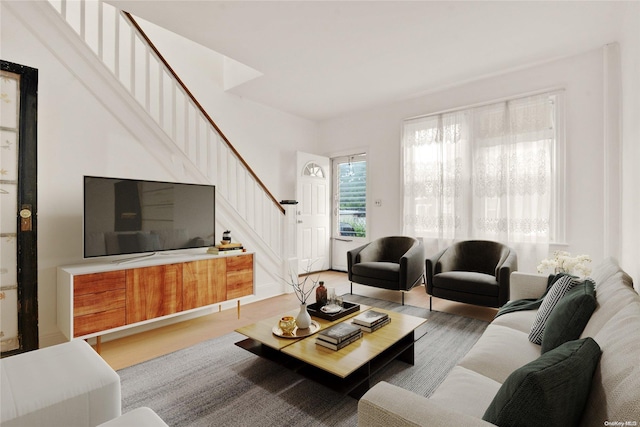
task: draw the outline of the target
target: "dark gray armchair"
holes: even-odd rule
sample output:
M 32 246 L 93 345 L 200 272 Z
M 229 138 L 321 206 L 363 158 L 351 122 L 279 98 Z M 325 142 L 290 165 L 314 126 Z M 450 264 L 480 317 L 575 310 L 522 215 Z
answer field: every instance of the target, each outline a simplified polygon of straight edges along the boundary
M 517 254 L 507 246 L 499 242 L 475 240 L 458 242 L 435 255 L 426 259 L 425 265 L 426 281 L 426 290 L 430 297 L 430 310 L 432 297 L 436 297 L 466 303 L 490 307 L 500 307 L 508 301 L 510 296 L 510 276 L 512 272 L 517 270 Z
M 392 236 L 377 239 L 367 244 L 347 252 L 348 262 L 348 277 L 351 282 L 351 293 L 353 289 L 353 282 L 380 288 L 402 291 L 408 291 L 418 284 L 422 283 L 424 276 L 425 257 L 423 243 L 419 240 L 411 237 L 401 236 Z M 404 293 L 402 293 L 402 304 L 404 304 Z

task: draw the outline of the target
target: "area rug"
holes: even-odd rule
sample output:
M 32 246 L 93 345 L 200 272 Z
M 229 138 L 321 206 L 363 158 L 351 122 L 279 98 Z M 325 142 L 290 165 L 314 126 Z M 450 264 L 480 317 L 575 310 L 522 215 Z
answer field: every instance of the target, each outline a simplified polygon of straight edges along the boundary
M 337 393 L 272 362 L 258 357 L 234 345 L 245 337 L 234 332 L 179 351 L 118 371 L 121 378 L 123 405 L 123 413 L 142 406 L 151 407 L 170 427 L 205 426 L 355 426 L 357 422 L 357 400 Z M 415 366 L 395 360 L 376 376 L 374 383 L 383 380 L 428 397 L 477 340 L 487 326 L 487 322 L 371 298 L 346 294 L 344 300 L 392 310 L 429 319 L 416 333 Z

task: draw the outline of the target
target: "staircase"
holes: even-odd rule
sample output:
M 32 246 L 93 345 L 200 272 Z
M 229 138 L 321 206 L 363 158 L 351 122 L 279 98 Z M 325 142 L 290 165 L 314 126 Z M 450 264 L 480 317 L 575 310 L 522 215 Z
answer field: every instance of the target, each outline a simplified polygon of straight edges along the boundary
M 277 277 L 283 269 L 285 249 L 285 211 L 236 150 L 145 34 L 131 15 L 99 0 L 48 0 L 48 2 L 29 2 L 29 10 L 18 10 L 24 6 L 11 6 L 18 14 L 22 13 L 40 39 L 67 65 L 70 61 L 69 56 L 75 55 L 73 72 L 113 112 L 129 122 L 129 129 L 142 141 L 149 144 L 148 152 L 166 167 L 168 174 L 177 180 L 188 180 L 216 185 L 216 229 L 233 229 L 234 239 L 241 241 L 257 254 L 256 267 L 272 279 L 260 284 L 268 289 L 255 291 L 264 297 L 283 291 Z M 68 43 L 73 49 L 57 50 L 61 43 Z

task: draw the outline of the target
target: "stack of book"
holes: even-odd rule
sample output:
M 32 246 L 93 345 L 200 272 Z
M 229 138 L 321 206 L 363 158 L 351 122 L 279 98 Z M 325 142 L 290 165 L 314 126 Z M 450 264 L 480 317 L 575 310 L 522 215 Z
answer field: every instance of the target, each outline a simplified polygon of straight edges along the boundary
M 227 255 L 240 253 L 244 252 L 243 244 L 239 243 L 224 243 L 226 244 L 221 244 L 208 248 L 207 253 L 212 254 L 225 254 Z
M 359 339 L 362 337 L 362 330 L 357 326 L 346 322 L 342 322 L 320 332 L 316 338 L 316 344 L 329 348 L 333 350 L 338 350 Z
M 378 329 L 390 323 L 391 319 L 388 314 L 373 310 L 367 310 L 353 318 L 353 324 L 360 327 L 362 331 L 369 332 L 373 332 Z

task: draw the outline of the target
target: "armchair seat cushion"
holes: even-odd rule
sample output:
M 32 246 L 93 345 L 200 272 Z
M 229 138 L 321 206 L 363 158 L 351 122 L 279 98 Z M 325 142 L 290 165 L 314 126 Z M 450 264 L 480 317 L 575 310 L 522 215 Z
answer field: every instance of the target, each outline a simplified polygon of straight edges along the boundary
M 493 296 L 497 296 L 499 291 L 499 285 L 494 276 L 482 273 L 463 271 L 451 271 L 438 274 L 433 277 L 433 286 L 437 288 L 439 287 L 448 289 L 452 291 L 456 291 L 480 295 Z
M 353 265 L 352 269 L 352 273 L 357 276 L 375 278 L 388 281 L 399 282 L 399 275 L 400 267 L 398 263 L 386 262 L 363 262 Z

